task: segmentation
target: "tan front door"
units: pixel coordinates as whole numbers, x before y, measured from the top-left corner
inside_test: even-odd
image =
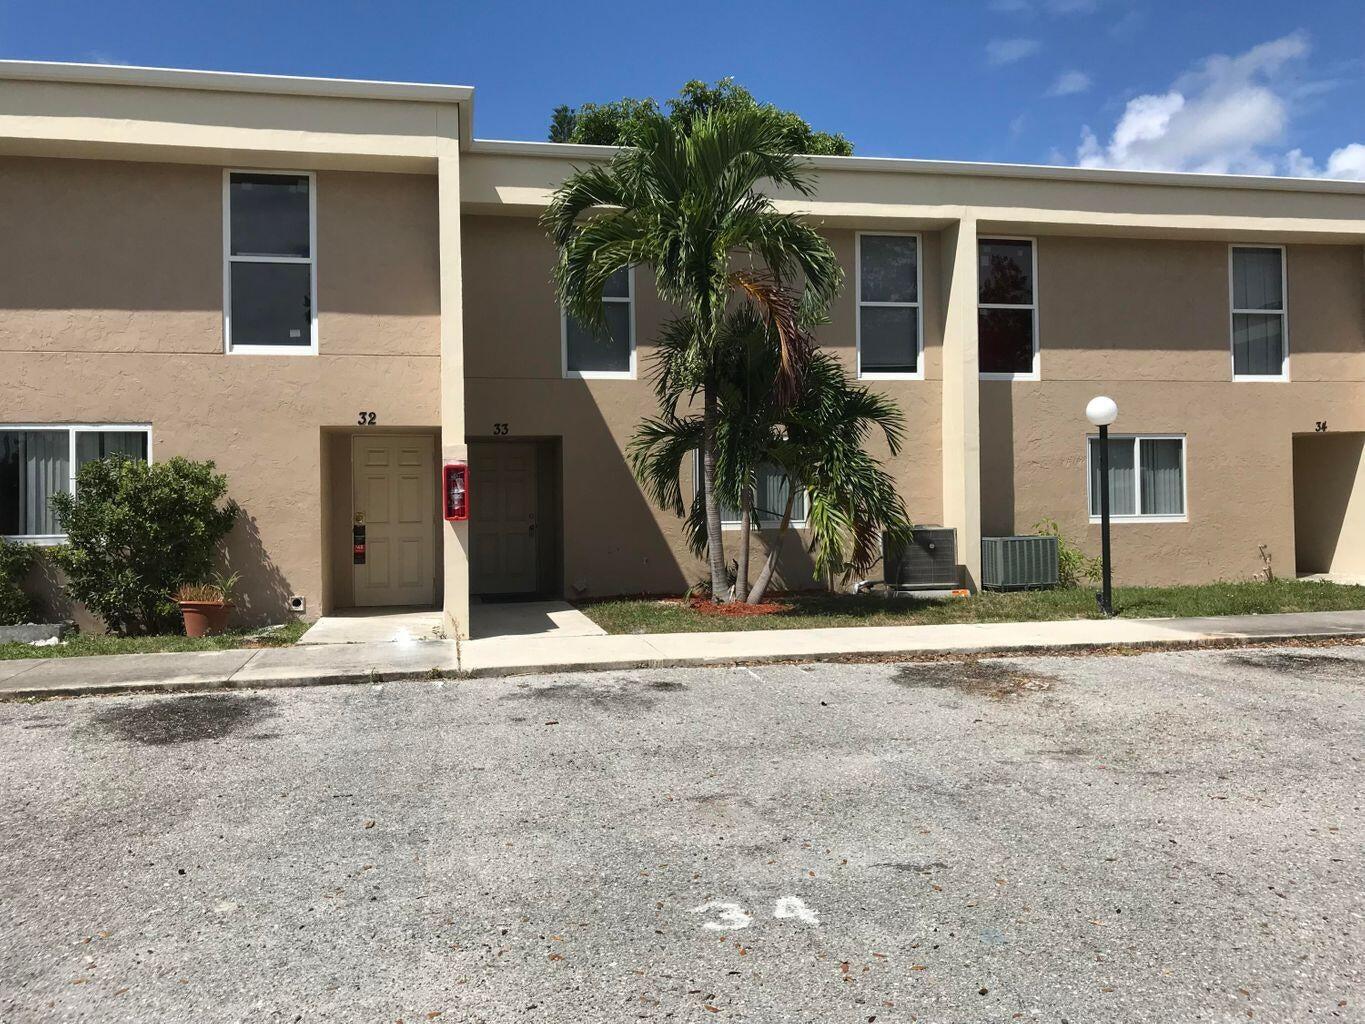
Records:
[[[536,446],[530,443],[498,442],[471,445],[471,592],[477,594],[530,594],[538,587],[536,524],[537,491],[536,484]]]
[[[434,437],[427,436],[365,435],[353,437],[353,522],[365,525],[365,563],[353,565],[355,606],[430,605],[434,603],[436,482]]]

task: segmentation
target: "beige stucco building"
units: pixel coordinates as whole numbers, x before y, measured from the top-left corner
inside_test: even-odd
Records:
[[[646,502],[622,454],[637,422],[655,409],[648,377],[653,338],[668,313],[639,269],[609,295],[612,344],[595,346],[561,316],[549,281],[554,252],[535,219],[569,169],[611,155],[608,149],[473,139],[472,88],[0,61],[0,533],[42,543],[58,540],[43,501],[86,459],[111,450],[215,460],[244,511],[227,557],[246,576],[239,605],[249,620],[367,605],[442,603],[453,626],[465,631],[471,594],[584,597],[677,591],[701,575],[674,520]],[[1365,184],[859,158],[816,158],[818,196],[779,200],[826,231],[849,276],[820,341],[904,411],[911,441],[889,465],[917,522],[955,527],[966,582],[980,579],[980,537],[1022,532],[1047,517],[1090,550],[1098,549],[1084,404],[1101,392],[1117,400],[1114,553],[1119,583],[1195,582],[1275,572],[1365,574]],[[442,460],[469,461],[471,522],[440,519],[437,476]],[[788,583],[805,583],[801,547],[793,544]],[[356,564],[355,526],[365,526],[365,564]]]

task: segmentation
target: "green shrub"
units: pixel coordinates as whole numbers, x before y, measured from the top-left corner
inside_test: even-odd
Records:
[[[1057,522],[1049,517],[1035,524],[1034,529],[1041,535],[1056,536],[1058,544],[1059,574],[1059,587],[1079,587],[1084,579],[1098,584],[1102,576],[1102,560],[1098,557],[1087,556],[1083,551],[1072,546],[1063,535]]]
[[[0,539],[0,625],[13,625],[31,621],[33,614],[32,602],[21,586],[32,564],[36,553],[34,548],[28,545],[13,543]]]
[[[211,462],[197,462],[178,457],[154,465],[117,457],[88,462],[78,472],[75,495],[59,494],[50,499],[60,525],[69,538],[66,546],[52,557],[67,575],[69,594],[103,618],[109,631],[127,634],[174,629],[177,608],[170,596],[181,584],[205,580],[212,569],[218,545],[231,529],[239,509],[233,501],[222,504],[228,483]]]

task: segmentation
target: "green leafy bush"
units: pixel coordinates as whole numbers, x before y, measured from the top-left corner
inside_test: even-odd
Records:
[[[35,549],[31,546],[0,540],[0,625],[13,625],[31,621],[33,613],[31,600],[21,586],[35,558]]]
[[[210,575],[218,545],[231,529],[239,510],[234,502],[223,502],[227,489],[226,477],[216,472],[214,463],[175,458],[155,464],[115,457],[86,463],[78,472],[76,495],[57,494],[51,504],[69,543],[52,557],[68,576],[68,593],[103,618],[110,633],[146,633],[175,628],[177,608],[170,596],[182,583],[203,581]]]
[[[1046,518],[1035,524],[1034,529],[1041,535],[1056,536],[1058,543],[1059,573],[1059,587],[1079,587],[1084,580],[1098,583],[1102,576],[1102,560],[1098,557],[1087,556],[1083,551],[1072,546],[1062,533],[1059,524],[1051,518]]]

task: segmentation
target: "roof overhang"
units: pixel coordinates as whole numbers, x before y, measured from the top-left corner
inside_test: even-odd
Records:
[[[473,88],[467,86],[299,77],[173,69],[0,60],[0,153],[279,166],[300,163],[319,168],[344,167],[385,170],[433,170],[440,145],[452,141],[467,149],[472,136]]]
[[[774,193],[779,211],[806,216],[830,226],[933,231],[964,218],[976,219],[980,230],[1024,234],[1085,234],[1249,240],[1269,238],[1358,244],[1365,241],[1365,182],[857,157],[810,157],[810,165],[818,172],[817,193],[809,198],[784,189]],[[532,215],[545,207],[555,187],[575,168],[608,159],[618,150],[612,147],[474,140],[462,163],[462,191],[467,210]]]

